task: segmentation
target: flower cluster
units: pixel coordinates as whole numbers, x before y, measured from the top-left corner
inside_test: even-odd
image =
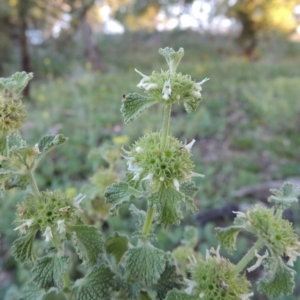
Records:
[[[216,250],[212,248],[209,252],[207,249],[206,260],[192,261],[192,281],[189,281],[189,286],[186,290],[186,294],[198,295],[199,299],[216,300],[248,300],[253,294],[249,290],[251,284],[249,283],[244,275],[237,275],[234,271],[235,266],[226,259],[220,256],[219,248]]]
[[[191,155],[190,151],[195,141],[194,140],[188,144],[184,144],[172,136],[168,136],[165,149],[161,149],[160,141],[161,137],[161,133],[150,133],[142,137],[136,142],[133,145],[129,151],[124,150],[129,172],[133,173],[133,180],[148,180],[150,184],[157,188],[159,185],[170,186],[174,186],[178,191],[181,183],[190,181],[192,176],[202,176],[204,175],[193,173],[194,165],[191,159]]]
[[[289,221],[282,218],[282,210],[276,210],[273,208],[267,208],[260,206],[256,206],[245,213],[238,212],[235,220],[235,224],[244,226],[246,230],[254,234],[259,238],[263,240],[266,245],[273,255],[278,256],[283,256],[284,254],[290,258],[287,264],[292,266],[297,256],[300,256],[300,244],[298,241],[298,237]]]
[[[153,72],[150,76],[145,75],[139,71],[135,70],[137,72],[143,77],[137,86],[140,88],[144,89],[146,94],[164,104],[176,104],[184,103],[185,105],[198,104],[201,100],[202,94],[201,96],[202,87],[201,85],[210,79],[206,78],[200,82],[193,81],[189,75],[184,75],[180,73],[171,74],[170,71]]]
[[[37,229],[42,231],[46,242],[50,242],[55,234],[63,238],[67,230],[68,225],[76,225],[80,220],[80,214],[82,211],[80,207],[80,203],[85,197],[84,195],[80,194],[73,199],[67,196],[59,190],[56,191],[50,191],[42,192],[37,196],[30,193],[27,197],[21,204],[18,204],[17,211],[17,218],[16,223],[19,225],[13,230],[19,230],[19,232],[23,234],[32,229]]]

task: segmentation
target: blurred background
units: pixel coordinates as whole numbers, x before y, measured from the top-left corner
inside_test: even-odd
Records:
[[[84,0],[0,0],[0,77],[10,76],[17,71],[34,72],[34,79],[26,91],[23,101],[29,113],[27,124],[22,128],[23,137],[33,145],[45,134],[62,133],[70,138],[68,144],[56,149],[45,159],[37,170],[38,182],[41,190],[61,188],[72,196],[97,181],[93,175],[109,166],[103,157],[103,147],[127,147],[145,132],[161,128],[162,114],[158,107],[154,107],[134,123],[124,126],[120,110],[122,96],[130,92],[139,92],[136,86],[140,79],[134,68],[148,75],[154,70],[167,69],[167,64],[157,51],[161,47],[184,48],[185,54],[178,71],[189,74],[198,82],[207,77],[211,79],[203,87],[203,100],[196,113],[187,115],[182,107],[173,107],[171,126],[172,133],[181,140],[197,140],[192,150],[197,172],[205,174],[206,178],[196,181],[200,189],[195,200],[201,212],[196,216],[187,216],[182,223],[199,227],[199,242],[197,248],[203,254],[207,247],[218,245],[212,229],[216,226],[228,226],[234,218],[232,211],[241,210],[256,204],[268,205],[269,188],[278,188],[286,180],[300,185],[300,0],[198,0],[192,1],[152,0]],[[17,290],[26,280],[28,274],[14,260],[10,254],[10,248],[17,235],[13,223],[16,203],[22,199],[22,193],[12,191],[0,204],[1,247],[0,252],[0,299],[13,300],[13,289]],[[104,227],[107,232],[128,227],[135,228],[126,208],[120,211],[123,218],[107,218],[107,213],[102,213],[91,219],[89,223]],[[177,245],[182,237],[183,227],[171,227],[172,235],[158,228],[159,246],[169,251]],[[237,262],[253,242],[249,236],[241,236],[238,242],[238,251],[230,258]],[[300,219],[299,204],[285,214],[299,229]],[[300,299],[300,283],[292,295],[280,299],[293,300]],[[125,165],[121,159],[117,168],[120,177],[124,176]],[[256,279],[264,270],[258,270],[250,279]],[[267,299],[257,293],[253,299]],[[300,273],[300,264],[296,263],[296,268]]]

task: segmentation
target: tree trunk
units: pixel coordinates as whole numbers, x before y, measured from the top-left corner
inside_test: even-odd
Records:
[[[28,47],[28,40],[26,34],[26,32],[28,28],[27,22],[26,5],[26,1],[22,0],[19,5],[19,9],[20,29],[20,38],[21,58],[21,65],[22,71],[29,72],[31,71],[30,64],[30,55]],[[28,83],[27,87],[24,89],[23,94],[26,98],[30,96],[30,84]]]
[[[84,54],[84,56],[86,59],[91,65],[92,70],[97,71],[95,70],[102,71],[104,70],[104,65],[101,58],[92,30],[86,19],[85,15],[82,19],[81,24],[81,28],[83,40]]]

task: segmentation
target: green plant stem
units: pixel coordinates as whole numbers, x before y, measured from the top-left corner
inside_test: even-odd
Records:
[[[34,175],[32,170],[29,170],[28,175],[29,183],[31,187],[34,194],[35,195],[37,196],[40,193],[36,182],[34,176]]]
[[[168,135],[169,128],[170,122],[171,111],[172,105],[170,104],[168,105],[166,105],[164,109],[163,120],[163,125],[161,139],[161,147],[162,149],[165,148]]]
[[[154,210],[155,211],[153,207],[148,207],[148,209],[146,219],[144,225],[142,234],[145,236],[149,234],[151,227],[154,214]]]
[[[67,291],[71,290],[70,289],[70,278],[68,273],[66,271],[63,275],[64,286],[64,290]]]
[[[237,275],[244,269],[253,258],[255,255],[255,251],[259,251],[264,245],[264,241],[261,239],[259,239],[246,254],[235,267],[234,272]]]

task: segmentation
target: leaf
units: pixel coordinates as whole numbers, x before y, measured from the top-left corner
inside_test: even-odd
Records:
[[[50,289],[43,297],[42,300],[68,300],[63,293],[64,292],[60,292],[56,289],[52,289],[54,288]]]
[[[46,135],[42,137],[38,143],[39,151],[42,153],[40,154],[44,154],[47,152],[51,150],[55,147],[64,143],[67,142],[68,138],[61,134],[57,134],[59,135]]]
[[[153,291],[154,289],[157,293],[157,299],[161,300],[165,299],[166,296],[168,292],[174,288],[176,288],[180,289],[184,287],[185,287],[185,285],[183,281],[183,276],[177,272],[176,267],[176,263],[175,265],[174,259],[171,259],[167,261],[165,269],[157,283],[153,287]]]
[[[267,274],[266,276],[258,281],[258,291],[267,295],[270,297],[278,297],[291,294],[294,288],[294,279],[295,271],[286,266],[280,257],[274,258],[276,257],[268,257],[262,260],[262,264]]]
[[[154,192],[149,196],[149,200],[150,206],[156,208],[157,218],[157,222],[161,224],[165,227],[172,225],[179,225],[182,218],[183,218],[181,210],[181,205],[184,200],[184,195],[176,190],[172,187],[162,187]]]
[[[23,140],[19,134],[12,134],[7,136],[7,148],[8,154],[9,156],[11,152],[14,152],[23,149],[27,148],[27,146],[26,141]]]
[[[31,282],[29,282],[24,288],[22,291],[22,297],[18,300],[42,300],[44,295],[45,295],[45,291],[39,288],[35,283]]]
[[[135,280],[147,286],[151,286],[157,282],[165,268],[166,260],[165,253],[161,250],[154,247],[148,243],[140,246],[131,248],[127,251],[126,256],[126,270],[133,280]]]
[[[164,56],[169,66],[170,72],[171,73],[175,73],[178,66],[181,60],[184,55],[184,49],[182,48],[180,48],[177,52],[170,48],[167,47],[163,49],[162,48],[158,50],[159,54],[160,54]]]
[[[128,202],[131,200],[132,196],[139,198],[143,196],[143,194],[141,191],[137,190],[132,187],[130,187],[128,183],[124,182],[118,182],[120,183],[115,183],[110,186],[106,188],[104,195],[106,199],[106,203],[111,203],[112,205],[110,209],[110,210],[111,215],[117,214],[119,208],[123,203]]]
[[[12,248],[12,254],[15,258],[17,260],[21,262],[21,263],[30,262],[34,261],[35,257],[35,255],[32,248],[34,239],[37,232],[37,230],[33,230],[29,232],[26,235],[21,237],[14,241]]]
[[[186,102],[184,102],[184,106],[187,113],[192,113],[196,111],[199,105],[199,103],[201,100],[202,99],[198,99],[196,102],[196,100],[192,98],[190,99]]]
[[[7,89],[7,90],[16,94],[20,94],[27,85],[29,81],[33,78],[33,73],[19,72],[17,72],[14,74],[9,78],[0,78],[0,91],[4,90],[2,89]]]
[[[115,274],[111,270],[106,264],[102,263],[101,265],[95,266],[93,268],[84,278],[76,281],[74,289],[76,294],[75,299],[78,300],[107,300],[111,299],[112,293],[116,288]]]
[[[105,249],[107,253],[112,255],[115,257],[117,265],[119,263],[125,253],[128,249],[128,245],[129,241],[127,236],[119,234],[118,232],[115,232],[113,236],[112,237],[108,237],[105,242]]]
[[[193,226],[185,226],[184,229],[184,237],[181,241],[182,245],[193,249],[197,244],[199,239],[199,233],[197,228]]]
[[[239,232],[245,228],[242,226],[229,226],[231,227],[223,228],[215,228],[216,233],[216,237],[217,237],[219,241],[221,246],[225,248],[228,252],[230,254],[232,254],[236,249],[236,239]]]
[[[199,296],[194,296],[185,294],[185,293],[180,291],[177,289],[173,289],[172,291],[168,292],[167,297],[166,296],[165,300],[196,300],[200,299]]]
[[[185,202],[187,210],[188,211],[193,214],[196,214],[198,211],[198,209],[194,203],[194,198],[199,189],[195,184],[192,180],[191,182],[186,182],[180,185],[180,192],[182,192],[185,196]]]
[[[69,256],[62,256],[52,255],[43,257],[36,261],[33,268],[32,267],[33,281],[41,288],[47,290],[52,287],[56,287],[61,288],[62,286],[62,275],[67,271],[69,262]]]
[[[73,226],[68,227],[71,231],[75,231],[73,236],[74,240],[74,245],[77,251],[78,256],[83,260],[83,264],[89,265],[96,264],[101,254],[104,253],[103,246],[104,246],[104,242],[102,233],[94,226],[80,225]]]
[[[270,191],[273,195],[268,198],[269,203],[275,203],[276,208],[285,209],[291,206],[293,202],[297,202],[300,195],[300,188],[295,188],[293,184],[289,182],[285,182],[278,191],[278,189],[270,189]]]
[[[155,99],[140,95],[136,93],[131,93],[126,96],[126,98],[122,101],[121,112],[124,118],[124,121],[126,124],[131,122],[138,117],[141,112],[158,102]]]

